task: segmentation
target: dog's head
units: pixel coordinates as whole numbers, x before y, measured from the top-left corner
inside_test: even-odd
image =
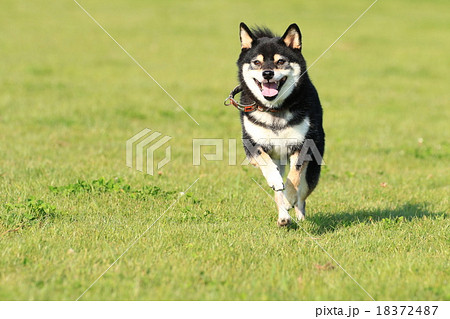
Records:
[[[241,53],[237,62],[239,69],[239,80],[250,92],[255,100],[266,107],[280,107],[298,85],[301,79],[301,74],[306,70],[306,64],[301,52],[301,34],[297,24],[291,24],[282,37],[277,37],[273,33],[266,29],[262,29],[250,30],[244,23],[240,23],[240,29]]]

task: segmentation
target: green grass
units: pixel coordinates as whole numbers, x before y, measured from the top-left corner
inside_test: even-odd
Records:
[[[319,91],[324,109],[324,124],[327,135],[326,164],[319,186],[308,200],[307,220],[300,227],[277,228],[275,203],[252,181],[253,177],[269,191],[260,172],[248,166],[228,166],[227,160],[192,166],[192,138],[225,138],[225,158],[229,139],[241,138],[237,111],[221,103],[236,84],[235,61],[239,52],[238,23],[265,24],[280,33],[293,21],[302,27],[304,54],[310,65],[369,5],[372,1],[287,1],[279,4],[272,1],[115,1],[85,0],[80,2],[185,108],[200,123],[199,127],[89,19],[73,1],[23,1],[3,0],[0,6],[0,256],[0,300],[75,300],[119,255],[162,214],[197,177],[199,181],[84,295],[82,300],[364,300],[370,299],[317,245],[315,239],[377,300],[450,300],[449,267],[449,128],[449,1],[379,1],[309,72]],[[171,136],[172,161],[153,177],[125,166],[125,141],[145,127]],[[238,142],[238,156],[243,159],[243,152]]]

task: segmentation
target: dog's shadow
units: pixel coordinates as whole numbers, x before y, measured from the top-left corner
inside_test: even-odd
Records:
[[[402,222],[410,222],[416,219],[420,219],[425,217],[430,219],[445,218],[449,218],[446,212],[430,212],[429,205],[425,203],[419,204],[406,204],[394,209],[359,210],[351,212],[331,212],[325,213],[321,212],[317,213],[313,213],[306,217],[308,224],[307,231],[312,234],[319,235],[335,231],[342,228],[349,227],[359,224],[372,224],[383,223],[387,227],[394,224]],[[294,223],[290,227],[290,229],[299,229],[300,227]],[[305,228],[301,223],[300,221],[300,225]]]

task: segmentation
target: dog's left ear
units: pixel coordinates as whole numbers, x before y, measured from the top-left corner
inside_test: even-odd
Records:
[[[284,34],[281,38],[286,45],[287,46],[293,49],[301,49],[301,33],[299,27],[294,23],[289,26]]]

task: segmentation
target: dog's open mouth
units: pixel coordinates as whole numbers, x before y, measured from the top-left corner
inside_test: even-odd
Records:
[[[268,81],[260,82],[255,79],[254,79],[256,84],[257,84],[260,89],[262,94],[267,100],[271,100],[275,99],[284,83],[286,82],[287,77],[283,77],[281,80],[277,81]]]

